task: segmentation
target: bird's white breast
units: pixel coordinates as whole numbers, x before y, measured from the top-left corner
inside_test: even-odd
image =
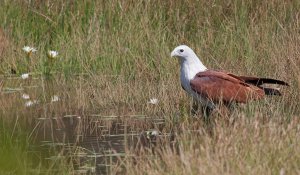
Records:
[[[190,82],[196,75],[198,73],[207,69],[206,67],[201,64],[203,63],[194,62],[192,65],[191,63],[187,61],[183,61],[182,63],[181,61],[180,78],[182,87],[184,88],[187,93],[199,102],[210,107],[213,107],[213,104],[207,100],[208,99],[202,97],[193,90],[192,89],[190,83]]]
[[[191,81],[195,76],[197,73],[195,71],[191,72],[191,70],[192,70],[190,66],[186,64],[182,64],[181,67],[181,71],[180,76],[181,84],[186,91],[190,93],[191,93],[190,79]]]

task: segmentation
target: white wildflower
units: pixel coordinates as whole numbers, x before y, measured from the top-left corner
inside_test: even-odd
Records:
[[[26,102],[25,105],[27,107],[33,106],[33,105],[38,103],[38,101],[36,100],[30,100]]]
[[[25,46],[21,49],[24,51],[28,54],[30,54],[37,51],[37,49],[32,47],[26,46]]]
[[[51,102],[55,102],[59,101],[59,97],[56,95],[55,95],[51,97]]]
[[[49,50],[47,54],[48,58],[53,59],[57,57],[58,56],[58,52],[56,51],[50,50],[50,52]]]
[[[22,94],[22,98],[28,100],[26,99],[30,99],[30,96],[27,94]]]
[[[21,77],[22,79],[26,79],[29,78],[29,73],[24,73],[26,74],[22,74]]]
[[[155,130],[151,131],[148,131],[148,134],[152,136],[158,136],[159,134],[159,132]]]
[[[286,174],[284,168],[281,168],[279,174],[281,175],[285,175]]]
[[[154,130],[152,131],[146,131],[146,138],[148,139],[155,138],[153,137],[159,136],[159,131]]]
[[[154,105],[158,104],[159,100],[155,98],[153,98],[149,100],[151,101],[147,102]]]

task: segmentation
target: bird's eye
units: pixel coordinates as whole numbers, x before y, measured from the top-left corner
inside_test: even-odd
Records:
[[[184,52],[184,50],[182,49],[178,50],[181,52]]]

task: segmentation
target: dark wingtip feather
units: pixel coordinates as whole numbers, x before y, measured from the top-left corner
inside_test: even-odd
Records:
[[[266,78],[262,78],[264,79],[261,79],[262,84],[266,83],[275,84],[289,86],[289,84],[287,82],[279,80]]]
[[[287,82],[279,80],[268,78],[258,78],[256,79],[252,78],[254,79],[249,78],[249,79],[246,78],[244,79],[246,83],[257,84],[255,85],[270,84],[275,84],[289,86],[289,84]]]

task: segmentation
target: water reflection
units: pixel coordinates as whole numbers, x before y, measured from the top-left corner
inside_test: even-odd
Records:
[[[46,150],[56,149],[56,151],[63,150],[65,155],[71,154],[75,169],[81,172],[96,172],[102,174],[112,172],[117,165],[117,162],[125,156],[131,156],[127,153],[144,148],[150,148],[154,147],[159,137],[169,137],[169,135],[164,135],[157,130],[152,130],[146,131],[145,128],[157,125],[161,125],[163,123],[163,119],[152,119],[142,116],[124,116],[116,117],[91,115],[93,116],[85,116],[67,115],[61,118],[43,119],[36,119],[36,128],[35,137],[39,142],[41,147]],[[48,160],[52,160],[57,157],[48,153],[47,158]]]
[[[1,103],[3,108],[8,108],[2,115],[19,115],[24,122],[24,126],[31,127],[26,129],[30,131],[29,137],[33,142],[30,152],[41,156],[43,165],[51,167],[51,172],[56,172],[55,168],[57,164],[62,166],[67,163],[72,164],[75,172],[79,174],[107,174],[125,171],[120,164],[124,157],[134,157],[138,156],[140,150],[148,150],[152,151],[159,143],[164,145],[166,140],[174,140],[169,133],[162,132],[165,122],[163,118],[153,117],[142,115],[130,115],[104,116],[101,114],[93,114],[99,110],[92,110],[84,108],[83,99],[74,97],[79,88],[87,88],[84,84],[86,80],[80,76],[74,79],[72,83],[66,83],[64,77],[58,77],[45,79],[41,76],[36,75],[24,80],[19,77],[8,77],[4,78],[5,82],[2,91]],[[9,109],[14,109],[14,112],[8,113]],[[30,99],[32,104],[26,105]]]

